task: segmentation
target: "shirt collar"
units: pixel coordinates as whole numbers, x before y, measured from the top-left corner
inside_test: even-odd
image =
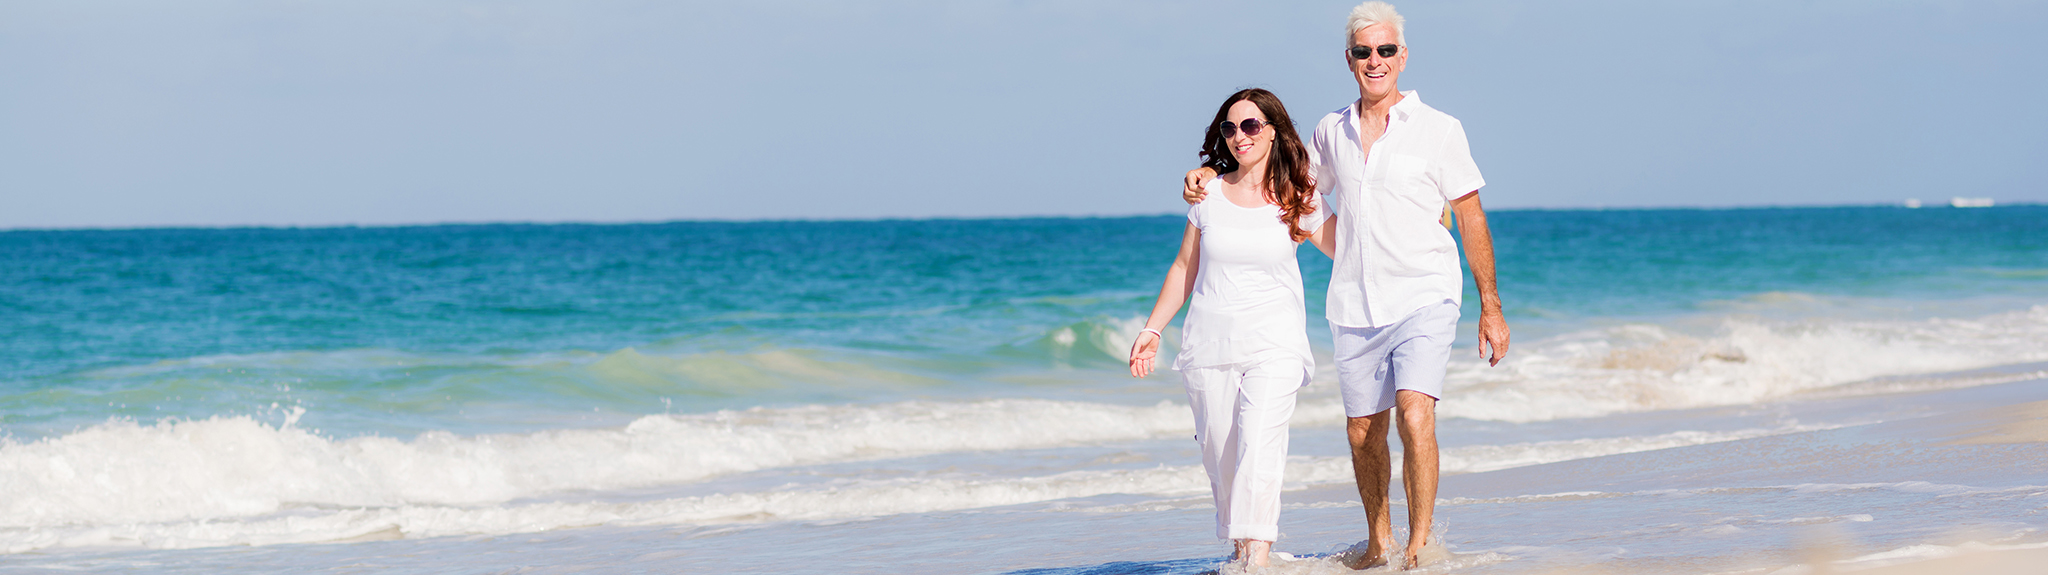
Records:
[[[1421,104],[1418,91],[1410,90],[1401,92],[1403,99],[1390,108],[1390,115],[1392,120],[1405,122],[1411,118]],[[1346,114],[1350,116],[1349,120],[1356,125],[1359,108],[1357,99],[1352,104],[1346,107]]]
[[[1419,93],[1414,90],[1402,92],[1404,98],[1395,104],[1391,109],[1394,117],[1402,121],[1408,120],[1412,115],[1416,113],[1422,104],[1419,97]]]

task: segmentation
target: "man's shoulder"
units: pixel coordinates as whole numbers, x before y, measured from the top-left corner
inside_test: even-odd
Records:
[[[1409,112],[1414,119],[1430,123],[1461,127],[1461,122],[1456,118],[1423,102],[1418,98],[1413,98]]]
[[[1330,112],[1322,117],[1318,122],[1312,134],[1312,139],[1320,141],[1324,139],[1337,136],[1341,128],[1345,125],[1349,112],[1353,107],[1352,103]]]

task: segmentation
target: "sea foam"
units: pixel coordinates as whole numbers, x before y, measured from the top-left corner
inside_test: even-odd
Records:
[[[1161,467],[1152,469],[1109,471],[1074,471],[1051,476],[989,479],[959,478],[927,478],[912,480],[859,480],[847,485],[721,494],[626,503],[563,501],[506,505],[472,506],[419,504],[341,509],[303,508],[235,521],[203,520],[51,526],[34,529],[0,529],[0,550],[15,553],[55,546],[134,546],[166,548],[325,542],[387,538],[522,533],[601,525],[666,525],[744,523],[771,521],[840,519],[1001,506],[1126,492],[1188,494],[1207,490],[1206,478],[1199,466]]]
[[[1031,400],[994,400],[962,403],[908,402],[876,406],[819,406],[644,417],[621,429],[551,430],[528,434],[464,436],[432,431],[408,441],[375,436],[331,440],[292,425],[269,426],[245,416],[141,424],[116,420],[60,437],[24,443],[0,442],[0,491],[10,494],[0,505],[0,529],[87,523],[157,522],[257,515],[297,506],[394,506],[412,504],[468,505],[490,503],[569,490],[603,490],[677,483],[767,468],[956,451],[990,451],[1052,447],[1186,434],[1192,429],[1185,407],[1167,403],[1143,407]]]
[[[1111,494],[1186,497],[1207,489],[1199,466],[1076,471],[1037,477],[927,476],[875,479],[623,503],[573,500],[590,493],[689,483],[748,471],[958,452],[991,452],[1181,438],[1191,431],[1186,406],[1167,402],[1144,406],[1015,399],[769,408],[643,417],[623,427],[486,435],[428,432],[408,440],[377,436],[331,438],[295,425],[224,416],[143,424],[121,419],[34,441],[0,441],[0,549],[19,551],[70,545],[204,546],[522,532],[579,526],[835,519],[993,507]],[[1879,377],[2048,360],[2048,305],[1967,320],[1777,322],[1729,317],[1714,336],[1691,336],[1665,326],[1623,325],[1522,344],[1503,368],[1480,369],[1467,358],[1456,358],[1443,415],[1521,421],[1582,417],[1607,413],[1744,403],[1827,389]],[[1442,453],[1445,474],[1464,473],[1801,431],[1806,427],[1725,431],[1675,431],[1647,436],[1450,447]],[[1297,457],[1289,461],[1289,485],[1349,482],[1351,466],[1343,457]],[[1337,424],[1335,400],[1305,396],[1297,425]]]
[[[1745,404],[1884,377],[1934,373],[2048,360],[2048,306],[2039,306],[1976,318],[1878,321],[1823,319],[1782,322],[1744,316],[1724,316],[1714,335],[1698,337],[1664,325],[1631,324],[1581,331],[1517,345],[1502,365],[1491,367],[1462,353],[1454,354],[1439,416],[1520,422],[1591,417],[1616,413]]]
[[[242,417],[143,425],[115,421],[60,438],[0,446],[0,474],[11,497],[0,509],[0,548],[13,553],[56,546],[133,546],[174,548],[530,532],[591,525],[675,525],[851,518],[985,508],[1114,494],[1186,498],[1207,492],[1207,477],[1199,465],[1079,470],[1040,476],[987,476],[943,470],[903,477],[875,477],[647,501],[591,501],[594,491],[692,480],[747,469],[889,457],[944,451],[996,451],[1186,434],[1185,406],[1126,407],[1061,402],[980,402],[728,412],[698,416],[652,416],[623,429],[544,432],[521,436],[462,437],[432,432],[408,442],[376,437],[330,440],[288,424],[272,427]],[[1451,448],[1443,454],[1446,473],[1461,473],[1790,432],[1788,428]],[[1295,457],[1287,463],[1290,487],[1351,481],[1348,457]]]

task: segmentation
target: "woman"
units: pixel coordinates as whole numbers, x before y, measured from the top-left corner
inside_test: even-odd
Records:
[[[1330,246],[1322,227],[1327,212],[1318,207],[1308,154],[1281,102],[1265,89],[1247,89],[1228,98],[1209,127],[1201,153],[1227,172],[1208,183],[1210,193],[1190,210],[1180,252],[1170,268],[1146,327],[1134,342],[1129,362],[1133,377],[1149,375],[1159,350],[1161,332],[1193,293],[1174,368],[1182,373],[1217,511],[1217,537],[1235,542],[1235,560],[1258,566],[1267,565],[1270,548],[1278,533],[1279,496],[1295,395],[1314,369],[1307,339],[1303,290],[1296,258],[1297,245],[1310,238],[1327,254]]]

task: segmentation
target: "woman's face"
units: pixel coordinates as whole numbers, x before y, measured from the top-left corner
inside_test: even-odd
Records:
[[[1255,103],[1249,100],[1242,100],[1232,104],[1228,112],[1227,121],[1237,128],[1236,132],[1225,140],[1239,165],[1251,165],[1263,161],[1269,154],[1276,136],[1275,127],[1266,124],[1267,118]],[[1249,135],[1243,128],[1246,119],[1256,120],[1255,124],[1258,128],[1258,135]]]

